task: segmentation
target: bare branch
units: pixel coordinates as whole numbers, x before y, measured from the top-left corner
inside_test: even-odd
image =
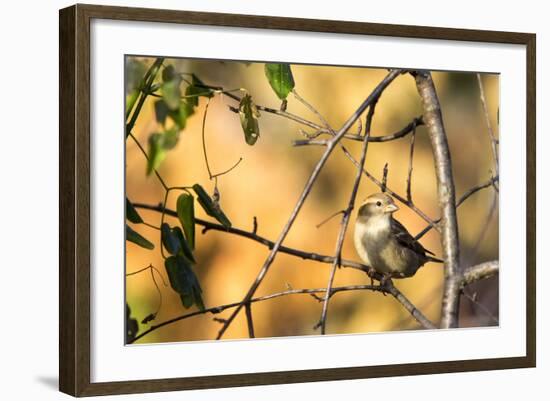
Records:
[[[222,225],[197,218],[195,218],[195,223],[204,227],[203,232],[210,230],[220,231],[250,239],[267,246],[269,249],[273,249],[275,243],[272,241],[258,235],[254,232],[251,232],[233,227],[226,227]],[[317,254],[319,253],[308,252],[284,246],[279,247],[280,252],[299,257],[305,259],[317,261],[325,263],[332,263],[334,259],[332,256]],[[143,209],[156,211],[160,213],[164,212],[167,215],[177,218],[177,212],[173,210],[163,208],[162,205],[151,205],[138,203],[134,203],[134,207]],[[343,259],[341,262],[342,266],[360,270],[368,274],[370,272],[370,268],[363,264],[353,261]]]
[[[499,263],[497,259],[493,261],[485,262],[477,265],[471,266],[467,268],[462,272],[461,277],[459,282],[461,289],[468,285],[472,283],[492,277],[499,273]]]
[[[407,196],[407,200],[412,203],[411,183],[412,183],[413,161],[415,143],[416,133],[416,126],[413,130],[411,137],[410,149],[409,156],[409,163],[407,180],[406,191]]]
[[[459,301],[460,297],[459,274],[459,249],[458,226],[456,213],[455,188],[453,179],[451,157],[442,118],[440,105],[432,78],[430,73],[426,71],[418,71],[415,75],[417,89],[421,98],[424,111],[424,119],[432,146],[438,187],[438,199],[442,217],[441,224],[441,239],[444,259],[445,279],[443,295],[441,327],[445,328],[458,327]]]
[[[435,325],[422,314],[402,293],[398,291],[396,287],[387,283],[385,287],[386,287],[389,293],[398,301],[402,304],[405,308],[424,328],[429,329],[437,329],[437,326]]]
[[[336,272],[337,267],[340,267],[340,264],[342,248],[345,237],[351,214],[354,208],[357,194],[366,158],[369,137],[376,105],[378,98],[370,105],[366,120],[365,136],[363,142],[361,156],[354,183],[349,200],[348,205],[343,214],[340,225],[340,229],[337,242],[334,261],[332,265],[327,287],[328,289],[325,295],[320,323],[321,330],[321,334],[326,334],[326,322],[328,311],[328,306],[331,294],[331,290]]]
[[[363,168],[363,174],[367,176],[370,180],[382,189],[383,187],[387,193],[408,207],[429,224],[431,228],[436,228],[434,229],[439,230],[438,224],[434,221],[428,216],[412,202],[410,202],[402,196],[392,190],[386,186],[384,187],[384,184],[375,177],[367,170]],[[344,153],[356,167],[360,164],[358,162],[345,147],[341,146],[341,148]]]
[[[392,141],[404,137],[413,132],[414,128],[425,124],[421,116],[413,119],[413,121],[400,130],[394,133],[385,135],[369,136],[369,143],[379,143]],[[302,130],[299,131],[308,139],[293,141],[293,146],[320,145],[326,145],[327,140],[315,139],[322,134],[330,134],[330,131],[326,128],[319,127],[313,134],[309,134]],[[363,136],[356,134],[346,134],[343,138],[358,141],[362,141]]]
[[[333,218],[340,214],[346,213],[345,212],[345,210],[340,210],[338,211],[333,213],[329,216],[316,225],[316,228],[320,228],[321,226],[325,224]]]
[[[170,319],[155,325],[153,325],[147,330],[137,336],[127,343],[133,343],[152,332],[160,328],[195,316],[204,315],[208,313],[215,314],[219,314],[225,310],[237,307],[243,304],[240,302],[235,302],[223,305],[222,305],[184,314]],[[265,301],[289,295],[325,293],[326,292],[326,288],[314,288],[312,289],[293,289],[251,299],[250,303]],[[348,286],[336,287],[331,290],[333,294],[340,292],[363,290],[368,290],[378,292],[387,292],[386,288],[381,286],[365,285],[352,285]],[[227,323],[227,319],[216,317],[215,320],[223,324]]]
[[[245,305],[245,311],[249,336],[249,338],[255,338],[254,327],[252,313],[251,307],[251,303],[250,302]]]
[[[496,177],[492,177],[487,181],[483,183],[473,187],[463,194],[459,200],[456,205],[457,209],[465,201],[470,197],[479,191],[494,185],[495,182],[498,182],[499,178],[498,176]],[[416,241],[422,237],[433,228],[431,225],[428,225],[420,232],[415,237]],[[436,224],[440,222],[441,218],[434,220]]]
[[[387,188],[387,184],[388,172],[389,172],[388,167],[388,163],[385,163],[383,168],[382,183],[381,188],[380,186],[381,192],[386,192]]]
[[[477,73],[477,80],[480,92],[480,98],[482,105],[484,113],[485,121],[487,128],[487,130],[491,144],[491,146],[495,168],[495,174],[498,175],[499,173],[499,161],[497,145],[498,147],[498,141],[493,131],[489,115],[485,94],[484,88],[481,76],[481,74]]]
[[[495,317],[487,307],[477,300],[477,292],[472,295],[465,291],[462,291],[462,295],[466,298],[474,305],[484,313],[489,319],[493,321],[493,323],[498,324],[499,322],[498,318]]]
[[[381,82],[348,119],[326,147],[325,151],[312,172],[291,214],[289,218],[271,251],[261,268],[256,278],[239,306],[237,306],[220,330],[216,339],[220,339],[241,309],[243,305],[251,300],[255,292],[263,280],[275,258],[275,257],[302,207],[325,163],[339,141],[373,101],[378,98],[380,94],[394,79],[403,72],[400,70],[392,70]]]

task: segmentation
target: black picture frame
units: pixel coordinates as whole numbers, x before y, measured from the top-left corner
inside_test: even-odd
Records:
[[[86,5],[79,4],[60,10],[59,18],[60,34],[60,67],[59,71],[60,93],[60,181],[59,204],[60,228],[60,268],[59,387],[62,392],[75,396],[86,396],[274,384],[472,371],[534,367],[536,362],[536,274],[535,270],[536,210],[535,164],[536,154],[535,124],[536,116],[536,38],[535,34],[352,22],[182,11]],[[527,93],[527,117],[526,121],[527,163],[526,292],[526,356],[519,357],[355,367],[224,375],[94,383],[90,379],[91,344],[90,323],[90,99],[90,21],[95,18],[101,19],[205,25],[227,27],[260,28],[295,31],[323,32],[396,37],[513,44],[524,45],[526,49]]]

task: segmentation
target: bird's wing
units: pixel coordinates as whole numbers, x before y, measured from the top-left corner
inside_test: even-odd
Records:
[[[434,255],[432,252],[426,249],[417,241],[414,238],[400,222],[392,217],[391,224],[391,228],[393,236],[397,240],[399,244],[425,257],[426,252]]]

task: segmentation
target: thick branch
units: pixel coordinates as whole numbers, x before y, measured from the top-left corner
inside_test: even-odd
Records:
[[[443,122],[440,105],[432,78],[430,73],[426,71],[418,71],[416,75],[416,86],[422,100],[424,112],[424,118],[433,151],[438,190],[438,199],[442,217],[440,225],[441,239],[444,259],[445,279],[443,295],[441,327],[445,328],[458,327],[458,319],[460,291],[459,274],[459,247],[458,228],[455,201],[455,189],[452,171],[451,157]]]
[[[462,288],[472,283],[495,276],[499,273],[499,264],[498,260],[486,262],[466,268],[462,273],[460,281],[460,287]]]

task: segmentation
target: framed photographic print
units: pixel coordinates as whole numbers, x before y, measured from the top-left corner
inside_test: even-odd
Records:
[[[60,10],[60,391],[76,396],[147,392],[528,367],[535,366],[535,39],[533,34],[177,11],[78,5]]]

